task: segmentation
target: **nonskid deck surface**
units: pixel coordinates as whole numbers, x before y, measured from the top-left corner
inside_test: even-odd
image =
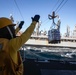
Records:
[[[72,62],[70,61],[67,62],[65,61],[51,60],[46,62],[44,61],[39,61],[32,59],[25,59],[24,63],[23,61],[24,65],[24,75],[76,75],[76,64],[73,60]],[[72,63],[73,62],[75,63]]]

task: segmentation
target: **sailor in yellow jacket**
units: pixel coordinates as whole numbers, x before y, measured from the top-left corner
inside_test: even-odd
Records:
[[[23,75],[23,66],[22,59],[19,52],[19,48],[29,39],[32,33],[33,32],[37,22],[39,21],[40,16],[38,15],[34,15],[36,16],[32,17],[32,23],[31,24],[21,36],[17,37],[16,38],[14,26],[16,24],[13,24],[11,20],[7,18],[4,17],[0,18],[0,75]]]

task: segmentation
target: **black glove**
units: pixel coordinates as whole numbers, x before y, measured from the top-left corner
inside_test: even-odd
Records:
[[[24,23],[24,21],[21,21],[19,25],[20,30],[21,29]]]
[[[39,22],[40,16],[41,15],[35,15],[35,16],[30,18],[32,18],[32,22],[33,21]]]

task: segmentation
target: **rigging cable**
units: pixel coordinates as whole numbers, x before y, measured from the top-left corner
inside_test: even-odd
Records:
[[[68,1],[69,0],[66,0],[60,8],[56,13],[58,13],[61,9]]]
[[[67,0],[63,3],[64,0],[62,0],[62,2],[59,5],[55,11],[55,13],[57,11],[57,13],[61,10],[62,7],[67,3],[68,0]],[[62,3],[64,4],[61,6]],[[59,7],[61,8],[58,10]],[[60,6],[61,6],[61,7]]]
[[[60,0],[57,0],[57,1],[53,7],[51,11],[55,10],[54,9],[57,5],[59,1]],[[42,22],[45,23],[48,19],[47,17],[47,19]],[[47,21],[47,23],[48,23],[48,22]]]
[[[55,4],[51,11],[55,10],[54,9],[57,5],[59,1],[59,0],[55,3]]]
[[[24,21],[24,19],[20,10],[16,1],[17,0],[14,0],[15,3],[17,7],[22,18]]]
[[[64,1],[65,0],[62,0],[58,7],[56,8],[55,13],[61,5]]]

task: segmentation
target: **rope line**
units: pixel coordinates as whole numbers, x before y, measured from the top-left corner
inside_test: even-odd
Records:
[[[24,20],[23,16],[20,10],[16,1],[17,0],[14,0],[15,3],[17,7],[22,18]]]
[[[55,3],[55,4],[51,11],[55,10],[54,9],[57,5],[59,1],[59,0]]]
[[[61,9],[68,1],[69,0],[66,0],[56,13],[58,13]]]
[[[61,5],[64,1],[65,0],[62,0],[58,7],[56,8],[55,13],[57,10]]]

